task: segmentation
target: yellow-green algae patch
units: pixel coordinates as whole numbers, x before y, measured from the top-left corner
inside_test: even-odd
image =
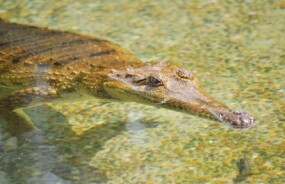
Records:
[[[251,166],[251,175],[242,179],[247,183],[284,183],[284,164],[285,146],[284,137],[285,87],[284,74],[285,38],[284,34],[285,16],[285,4],[283,0],[241,1],[152,1],[148,0],[142,1],[121,0],[113,1],[94,1],[90,0],[80,1],[36,1],[24,0],[20,1],[0,0],[0,17],[17,22],[88,34],[109,39],[127,48],[144,60],[169,60],[186,67],[194,72],[210,94],[232,107],[245,109],[259,119],[259,124],[248,130],[238,131],[230,129],[217,122],[179,113],[133,103],[106,102],[98,100],[81,103],[68,103],[50,104],[52,108],[64,114],[68,123],[64,129],[71,128],[71,132],[63,135],[61,131],[49,130],[56,139],[48,142],[59,148],[62,160],[68,159],[70,168],[82,166],[82,173],[91,173],[91,175],[77,174],[78,170],[58,174],[73,181],[83,181],[87,175],[92,182],[92,174],[103,173],[107,179],[105,183],[233,183],[238,174],[237,163],[245,154]],[[88,170],[87,167],[96,168],[96,171]],[[47,122],[53,126],[54,119]],[[61,134],[60,139],[55,136]]]

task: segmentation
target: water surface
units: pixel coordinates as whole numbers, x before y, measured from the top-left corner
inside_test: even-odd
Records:
[[[248,110],[260,123],[251,129],[239,131],[228,128],[218,122],[176,112],[134,103],[113,102],[95,99],[91,101],[76,103],[58,103],[38,107],[26,108],[25,112],[31,117],[34,123],[44,133],[35,135],[26,135],[21,140],[11,136],[6,132],[0,133],[0,183],[162,183],[285,183],[284,165],[285,151],[284,129],[285,93],[284,81],[285,63],[285,26],[285,3],[281,0],[245,1],[156,1],[145,0],[135,2],[130,0],[104,1],[95,1],[91,0],[75,1],[0,0],[0,17],[15,22],[86,34],[111,40],[128,49],[145,61],[154,60],[172,61],[187,68],[195,73],[208,92],[214,97],[234,108]]]

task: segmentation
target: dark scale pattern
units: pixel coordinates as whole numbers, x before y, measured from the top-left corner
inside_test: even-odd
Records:
[[[35,65],[42,64],[46,64],[50,67],[62,68],[68,65],[70,67],[76,65],[77,72],[84,71],[89,71],[89,64],[101,66],[111,64],[115,67],[123,67],[127,62],[129,65],[141,63],[140,61],[125,50],[110,42],[105,40],[87,36],[70,33],[59,31],[50,30],[43,28],[38,28],[31,26],[26,26],[4,22],[5,21],[0,21],[0,32],[3,33],[0,39],[0,70],[3,74],[8,72],[10,75],[13,70],[17,71],[21,70],[20,73],[25,71],[36,72]]]

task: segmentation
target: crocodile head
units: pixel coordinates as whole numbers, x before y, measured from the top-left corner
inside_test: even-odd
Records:
[[[104,90],[110,95],[115,98],[127,101],[134,101],[146,104],[158,106],[174,110],[215,119],[220,121],[225,124],[235,128],[247,128],[251,127],[256,123],[255,119],[243,110],[232,110],[223,104],[210,97],[202,88],[198,83],[196,78],[191,71],[180,68],[173,64],[160,62],[158,63],[147,63],[143,66],[138,68],[129,68],[125,70],[113,70],[108,74],[110,79],[104,83]]]

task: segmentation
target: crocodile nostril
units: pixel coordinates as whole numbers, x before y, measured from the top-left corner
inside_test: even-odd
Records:
[[[246,125],[250,124],[250,119],[246,117],[242,117],[244,116],[240,117],[240,120],[243,125]]]
[[[244,110],[235,110],[234,109],[233,114],[237,115],[241,115],[246,113],[245,112]]]

